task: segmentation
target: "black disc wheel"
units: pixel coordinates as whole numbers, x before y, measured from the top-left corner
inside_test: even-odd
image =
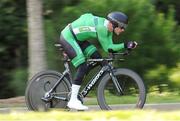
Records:
[[[65,108],[67,104],[67,100],[62,100],[59,98],[67,99],[69,99],[68,98],[70,91],[70,82],[65,78],[63,78],[61,82],[50,95],[46,95],[49,90],[55,85],[62,75],[62,74],[59,73],[54,71],[45,71],[37,74],[28,82],[28,86],[27,86],[25,95],[26,103],[28,109],[33,110],[47,110],[50,108]],[[43,100],[43,99],[45,96],[47,100]],[[47,98],[48,97],[50,98]]]

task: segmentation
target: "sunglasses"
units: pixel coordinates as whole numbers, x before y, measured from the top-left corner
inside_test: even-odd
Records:
[[[124,23],[118,22],[118,25],[117,23],[113,23],[113,28],[119,27],[120,28],[125,30],[126,29],[128,25]]]
[[[125,30],[126,29],[128,25],[124,23],[120,23],[119,21],[118,27]]]

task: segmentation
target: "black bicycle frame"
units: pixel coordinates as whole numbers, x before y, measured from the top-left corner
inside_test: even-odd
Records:
[[[91,79],[81,92],[80,94],[84,97],[86,97],[86,96],[98,81],[102,76],[105,72],[106,72],[111,68],[108,66],[103,66],[99,72]]]
[[[98,82],[105,72],[108,72],[110,76],[111,77],[114,84],[118,92],[122,94],[122,89],[114,75],[113,70],[113,68],[111,64],[110,63],[107,65],[102,67],[97,73],[87,84],[81,92],[80,95],[84,97],[86,97],[86,96],[95,85]],[[51,94],[59,84],[60,84],[64,77],[66,77],[66,75],[69,76],[71,76],[71,73],[70,71],[68,62],[66,62],[64,63],[65,69],[65,70],[61,76],[52,88],[47,92],[45,94],[41,99],[47,102],[51,100],[54,96],[52,95]],[[54,97],[61,100],[67,101],[67,99],[63,97]],[[69,78],[72,79],[71,77]]]
[[[86,97],[86,96],[99,80],[103,75],[106,72],[108,72],[118,92],[122,94],[122,89],[117,80],[115,77],[114,73],[113,72],[113,65],[112,67],[111,62],[113,59],[109,58],[111,59],[89,59],[89,62],[101,62],[105,60],[110,62],[109,64],[102,67],[98,73],[97,71],[97,73],[88,83],[81,92],[80,95],[84,97]],[[49,101],[53,98],[53,95],[51,94],[61,82],[62,81],[64,77],[68,76],[69,78],[70,83],[72,83],[72,79],[70,70],[69,65],[69,60],[66,53],[64,52],[63,51],[64,60],[64,64],[65,70],[61,76],[57,81],[53,87],[47,92],[45,94],[41,99],[44,101],[48,102]],[[67,99],[63,97],[55,97],[58,99],[62,100],[67,101]],[[57,45],[57,47],[62,47],[59,45]],[[61,48],[60,49],[61,51]],[[93,66],[93,63],[92,64]]]
[[[103,74],[111,69],[111,66],[109,65],[105,66],[103,66],[100,70],[88,83],[81,92],[80,95],[82,95],[83,97],[87,97],[86,96],[95,85],[98,81],[103,75]],[[43,100],[47,102],[51,99],[52,99],[52,95],[51,94],[54,90],[61,82],[66,75],[69,75],[70,77],[69,67],[67,63],[65,63],[65,68],[66,68],[62,75],[51,89],[47,92],[46,93],[43,98],[40,98]],[[55,97],[58,99],[66,101],[68,99],[61,97]]]
[[[49,91],[45,93],[45,95],[41,98],[42,100],[47,102],[51,100],[53,97],[51,94],[61,82],[62,81],[64,77],[68,76],[70,80],[69,80],[71,84],[72,79],[70,70],[68,62],[65,62],[64,64],[65,70],[62,74],[60,78],[59,78],[55,84]],[[67,99],[63,97],[57,97],[55,98],[60,99],[66,101]]]

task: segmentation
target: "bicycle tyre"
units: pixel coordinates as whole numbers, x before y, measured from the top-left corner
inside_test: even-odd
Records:
[[[141,78],[137,73],[131,70],[123,68],[118,68],[120,69],[115,69],[113,70],[114,74],[118,80],[118,81],[121,80],[121,84],[125,85],[126,82],[127,84],[132,86],[126,87],[124,85],[123,90],[131,95],[130,93],[130,88],[131,88],[138,94],[131,94],[134,95],[135,95],[132,99],[137,95],[137,99],[134,100],[135,102],[131,102],[132,104],[128,104],[128,100],[129,100],[132,101],[129,98],[131,98],[131,97],[125,94],[126,95],[119,95],[115,97],[114,95],[117,94],[116,89],[112,88],[112,83],[111,78],[109,75],[109,73],[105,74],[101,80],[98,86],[97,97],[98,103],[101,109],[104,110],[118,110],[134,108],[139,108],[139,109],[143,108],[144,105],[146,100],[146,92],[143,80]],[[108,104],[116,101],[117,100],[117,104]],[[110,83],[111,83],[111,87],[109,86],[110,87],[106,86]],[[105,97],[106,93],[110,93],[106,98],[106,95]],[[127,82],[127,80],[131,80],[131,82]],[[129,99],[126,101],[126,96]],[[134,85],[130,83],[134,83],[136,85]],[[111,97],[111,99],[108,99],[108,97]],[[123,102],[123,98],[124,100],[124,102]],[[110,100],[109,102],[107,101]],[[113,91],[113,95],[112,93]],[[117,97],[118,99],[116,99]],[[134,104],[132,103],[136,103]],[[120,78],[117,78],[118,77]],[[135,90],[136,89],[138,90]]]
[[[62,75],[61,73],[54,71],[42,71],[33,76],[31,80],[28,81],[27,86],[25,93],[25,98],[26,104],[29,110],[35,110],[33,111],[43,110],[47,110],[49,109],[45,106],[45,102],[41,100],[41,99],[47,91],[49,91],[52,87]],[[67,98],[69,98],[68,97],[70,90],[71,85],[70,81],[65,78],[67,77],[64,77],[62,81],[58,86],[56,89],[56,92],[66,92],[68,93],[62,95]],[[53,100],[52,103],[55,103],[56,101],[56,105],[54,104],[52,108],[66,108],[67,103],[68,102],[64,101]]]

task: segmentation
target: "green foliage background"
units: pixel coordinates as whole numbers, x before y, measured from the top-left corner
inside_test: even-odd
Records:
[[[180,61],[180,40],[179,42],[180,34],[180,29],[178,15],[178,2],[164,2],[160,0],[156,1],[138,0],[100,0],[96,1],[92,0],[44,0],[44,17],[45,33],[47,52],[48,68],[51,69],[61,71],[63,70],[61,56],[58,50],[53,45],[58,42],[60,32],[66,25],[74,20],[84,13],[89,12],[95,15],[105,17],[110,11],[121,11],[126,13],[129,17],[130,22],[126,32],[121,35],[120,38],[115,36],[115,43],[123,42],[131,40],[136,40],[139,44],[138,48],[128,57],[124,63],[116,63],[116,66],[131,68],[140,74],[143,78],[149,90],[158,92],[169,91],[178,91],[180,84],[180,79],[178,75],[180,75],[179,67]],[[0,91],[1,89],[0,98],[5,98],[18,95],[24,95],[27,79],[27,64],[28,60],[27,55],[27,28],[26,2],[21,0],[0,0],[0,31],[1,29],[0,38],[0,74]],[[96,41],[92,41],[99,49],[100,45]],[[108,55],[100,49],[99,51],[105,56]],[[160,1],[160,5],[158,1]]]
[[[27,35],[26,18],[25,5],[25,1],[19,0],[1,0],[0,3],[0,54],[0,98],[4,98],[24,93],[22,90],[19,94],[19,92],[17,88],[22,88],[24,91],[24,87],[20,86],[23,84],[17,82],[25,82],[26,80],[19,81],[15,82],[13,81],[17,80],[17,77],[20,77],[20,79],[25,78],[27,74],[21,74],[17,75],[16,71],[17,71],[22,68],[27,68]],[[13,82],[16,85],[14,86],[15,87],[11,86]],[[27,71],[24,72],[27,73]]]

